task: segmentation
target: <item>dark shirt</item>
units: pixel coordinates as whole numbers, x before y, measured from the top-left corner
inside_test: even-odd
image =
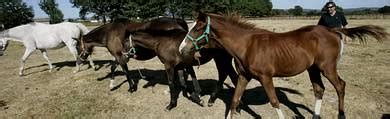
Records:
[[[327,26],[325,27],[334,28],[341,28],[342,26],[346,26],[348,23],[345,18],[344,14],[339,12],[337,12],[332,16],[328,13],[326,13],[322,14],[322,15],[318,23],[318,25]]]

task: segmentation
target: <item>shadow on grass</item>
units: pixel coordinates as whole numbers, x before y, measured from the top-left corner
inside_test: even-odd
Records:
[[[53,71],[54,70],[58,71],[65,67],[74,67],[75,69],[76,65],[76,62],[74,61],[66,61],[62,62],[52,63],[53,67]],[[95,67],[94,71],[95,70],[98,70],[102,68],[104,65],[108,64],[107,67],[111,65],[110,64],[112,60],[96,60],[94,61]],[[40,71],[36,71],[25,74],[23,75],[25,76],[49,70],[48,64],[46,63],[43,64],[29,67],[28,67],[23,70],[27,70],[40,67],[46,67],[48,68]],[[82,66],[83,65],[89,65],[88,69],[91,68],[93,68],[87,63],[89,62],[83,62]]]
[[[241,98],[242,102],[242,105],[240,105],[240,108],[251,115],[255,118],[261,118],[261,116],[251,109],[248,105],[261,105],[268,104],[269,102],[268,98],[265,92],[263,87],[259,86],[259,87],[248,89],[245,91],[243,97]],[[139,75],[138,70],[130,70],[130,78],[136,80],[145,80],[147,83],[141,87],[146,88],[157,84],[164,85],[168,85],[167,79],[166,77],[165,70],[159,70],[141,69],[140,71],[146,76],[143,78]],[[299,112],[298,108],[304,109],[308,112],[313,114],[314,112],[307,107],[301,104],[296,103],[289,100],[286,93],[294,94],[302,96],[302,94],[296,90],[280,87],[275,88],[280,103],[286,106],[295,113],[295,118],[304,118],[304,116]],[[232,97],[235,89],[226,84],[230,88],[226,89],[223,89],[218,93],[217,98],[223,101],[225,105],[226,109],[226,115],[229,110]],[[198,81],[202,91],[201,94],[202,96],[206,95],[210,95],[215,88],[217,84],[217,80],[211,79],[203,79]],[[191,81],[190,80],[186,82],[187,90],[190,94],[194,89]],[[127,82],[127,80],[125,80],[112,89],[112,91],[117,89]],[[124,72],[119,71],[114,72],[114,76],[120,76],[120,75],[124,76]],[[104,77],[97,79],[100,81],[104,79],[109,78],[112,74],[110,73]],[[187,99],[191,100],[188,96]]]

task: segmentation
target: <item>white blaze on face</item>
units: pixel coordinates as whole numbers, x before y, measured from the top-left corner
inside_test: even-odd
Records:
[[[186,36],[181,43],[179,47],[179,52],[182,53],[182,49],[186,46]],[[187,34],[188,35],[190,31],[193,31],[191,30],[195,27],[196,23],[195,21],[192,26],[190,28]]]

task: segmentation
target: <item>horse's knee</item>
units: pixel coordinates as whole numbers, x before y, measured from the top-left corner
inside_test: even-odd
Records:
[[[343,81],[339,76],[338,78],[338,84],[334,86],[336,86],[336,90],[341,93],[344,94],[346,84],[345,81]]]
[[[324,95],[325,88],[321,88],[318,87],[313,89],[314,91],[315,97],[319,99],[322,99],[323,93]]]

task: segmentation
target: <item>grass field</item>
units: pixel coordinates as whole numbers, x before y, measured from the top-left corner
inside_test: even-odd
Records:
[[[168,88],[163,65],[157,58],[145,61],[130,60],[128,64],[134,78],[139,79],[137,67],[148,77],[140,80],[138,91],[132,94],[127,92],[128,86],[122,73],[117,72],[116,81],[117,90],[110,91],[107,75],[111,72],[109,62],[112,58],[105,48],[96,48],[93,57],[98,70],[94,70],[86,65],[82,65],[82,71],[74,74],[72,72],[75,64],[70,52],[67,48],[48,51],[49,57],[55,66],[54,71],[50,73],[45,60],[38,51],[34,52],[27,61],[25,70],[26,76],[18,77],[19,61],[24,51],[23,44],[16,42],[10,42],[8,48],[0,58],[0,118],[200,118],[215,119],[224,118],[226,105],[229,105],[232,91],[226,87],[219,95],[214,107],[201,107],[181,95],[176,108],[169,112],[163,110],[169,101]],[[345,108],[347,117],[359,119],[377,119],[390,114],[390,39],[382,43],[375,42],[372,38],[365,46],[356,41],[351,41],[346,44],[344,55],[338,67],[339,74],[346,82]],[[299,114],[311,119],[315,101],[311,84],[306,72],[283,80],[275,78],[274,82],[284,114],[289,118]],[[240,115],[235,116],[241,118],[250,118],[258,116],[266,119],[271,118],[277,118],[277,114],[270,105],[264,91],[259,82],[252,80],[248,86],[243,101],[250,106],[242,110]],[[317,24],[317,20],[250,20],[259,27],[279,32],[289,31],[307,25]],[[324,83],[326,88],[321,111],[321,116],[325,119],[337,118],[338,110],[338,102],[335,90],[328,80],[323,78]],[[196,70],[203,91],[207,92],[214,86],[218,77],[214,63],[210,62]],[[383,20],[350,20],[348,27],[370,24],[381,26],[385,28],[390,32],[390,22]],[[207,93],[201,98],[206,101],[210,98]],[[231,82],[227,79],[226,84],[232,86]]]

